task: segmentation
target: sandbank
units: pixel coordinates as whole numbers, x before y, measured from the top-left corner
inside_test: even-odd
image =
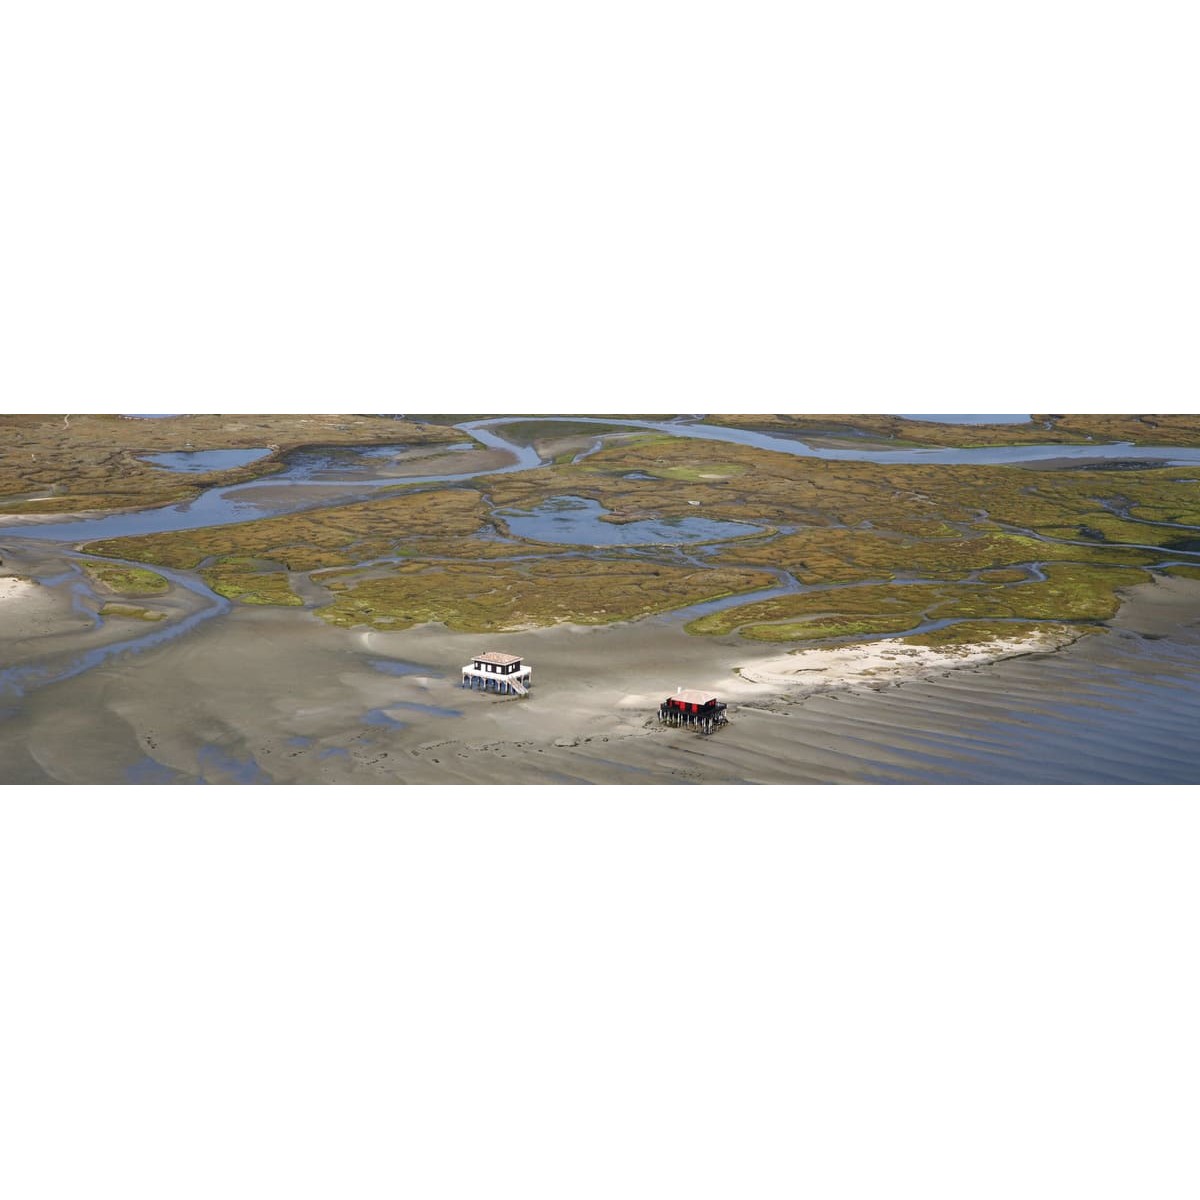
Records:
[[[0,726],[0,782],[459,783],[485,786],[578,783],[757,783],[1195,780],[1189,731],[1200,714],[1200,637],[1190,625],[1200,613],[1200,582],[1171,579],[1134,588],[1113,629],[1048,653],[1048,644],[1022,641],[964,653],[875,645],[785,654],[737,639],[688,636],[664,617],[604,627],[564,626],[482,638],[429,626],[392,633],[337,629],[302,610],[236,608],[179,638],[26,694]],[[535,670],[529,698],[508,699],[461,689],[458,667],[488,647],[522,654]],[[657,704],[679,686],[710,688],[729,701],[731,725],[710,738],[659,725]]]

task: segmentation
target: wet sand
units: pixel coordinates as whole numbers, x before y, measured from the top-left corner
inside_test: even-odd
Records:
[[[69,609],[69,600],[59,598],[56,594],[42,588],[34,581],[18,576],[0,576],[0,636],[16,650],[18,644],[52,630],[61,618],[63,608]]]
[[[119,654],[72,678],[0,698],[0,782],[127,783],[519,783],[1184,782],[1200,777],[1190,734],[1200,713],[1200,582],[1162,578],[1133,590],[1111,630],[1050,653],[1043,645],[998,647],[1006,661],[927,653],[889,658],[886,644],[840,656],[854,670],[837,670],[826,650],[797,655],[735,638],[692,638],[663,618],[606,627],[562,626],[494,637],[456,634],[434,625],[397,633],[350,631],[328,626],[307,611],[237,607],[151,649]],[[458,668],[476,653],[493,646],[521,654],[534,668],[534,688],[526,700],[462,690]],[[713,689],[730,703],[730,725],[711,737],[659,725],[656,706],[679,686]],[[0,626],[0,652],[9,663],[15,642]]]
[[[101,616],[101,608],[110,603],[162,614],[162,620],[152,623],[167,631],[209,607],[202,597],[172,582],[166,591],[144,596],[123,596],[92,582],[83,571],[80,560],[57,549],[28,542],[5,552],[5,568],[20,573],[0,578],[0,709],[15,697],[70,669],[88,656],[146,635],[150,623],[134,617],[117,615]]]

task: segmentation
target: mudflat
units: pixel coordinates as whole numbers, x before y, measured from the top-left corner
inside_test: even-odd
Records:
[[[1000,782],[1193,781],[1190,724],[1197,714],[1200,518],[1192,417],[1175,427],[1145,418],[1135,431],[1173,444],[1103,445],[1079,430],[1021,429],[1018,446],[993,445],[1001,430],[935,430],[938,448],[904,448],[911,429],[863,420],[857,449],[814,448],[811,428],[765,417],[762,431],[692,419],[497,418],[446,425],[433,418],[297,419],[278,428],[182,417],[112,454],[128,423],[14,426],[19,478],[2,481],[12,503],[0,522],[0,782],[143,783]],[[462,689],[460,666],[488,648],[520,654],[533,669],[532,695],[518,699]],[[659,723],[658,704],[681,687],[713,691],[729,705],[730,725],[710,737]],[[188,456],[177,481],[143,461],[153,444]],[[33,516],[25,501],[33,484],[54,490],[56,515]],[[1089,463],[1076,471],[1043,470],[1048,458]],[[1139,456],[1149,465],[1130,472],[1106,469]]]
[[[0,733],[0,782],[127,783],[264,783],[339,782],[391,784],[968,782],[1070,778],[1169,780],[1194,770],[1176,732],[1200,711],[1200,638],[1193,624],[1200,602],[1200,581],[1163,578],[1132,590],[1109,631],[1063,647],[1045,635],[962,651],[923,650],[888,643],[786,654],[735,638],[692,638],[664,617],[601,627],[561,626],[485,638],[428,625],[395,632],[338,629],[304,611],[241,607],[158,646],[117,654],[86,672],[8,698]],[[534,684],[529,698],[509,698],[462,689],[459,667],[493,644],[534,666]],[[658,703],[682,685],[715,691],[730,704],[730,726],[709,737],[659,724]],[[1074,748],[1068,755],[1033,749],[1035,730],[1047,746],[1056,735]],[[0,651],[8,662],[14,639],[3,634]],[[1145,694],[1156,688],[1166,699],[1147,707]]]

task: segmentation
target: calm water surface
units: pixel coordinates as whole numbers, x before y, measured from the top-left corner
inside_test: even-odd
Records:
[[[271,450],[263,448],[169,452],[142,454],[141,461],[172,471],[190,473],[205,473],[245,466],[268,455]]]
[[[748,524],[695,517],[638,520],[622,524],[610,523],[603,520],[611,512],[595,500],[567,495],[551,498],[531,510],[499,509],[495,513],[502,518],[515,536],[529,540],[575,545],[601,546],[671,544],[723,540],[762,532],[759,527]]]

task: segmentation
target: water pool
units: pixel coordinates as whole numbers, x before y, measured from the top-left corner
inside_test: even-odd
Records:
[[[531,510],[499,509],[495,513],[505,521],[513,535],[529,540],[575,545],[608,546],[624,546],[691,543],[722,540],[760,533],[762,528],[753,525],[698,517],[636,520],[619,524],[602,520],[610,512],[597,501],[577,496],[566,495],[551,498]]]

